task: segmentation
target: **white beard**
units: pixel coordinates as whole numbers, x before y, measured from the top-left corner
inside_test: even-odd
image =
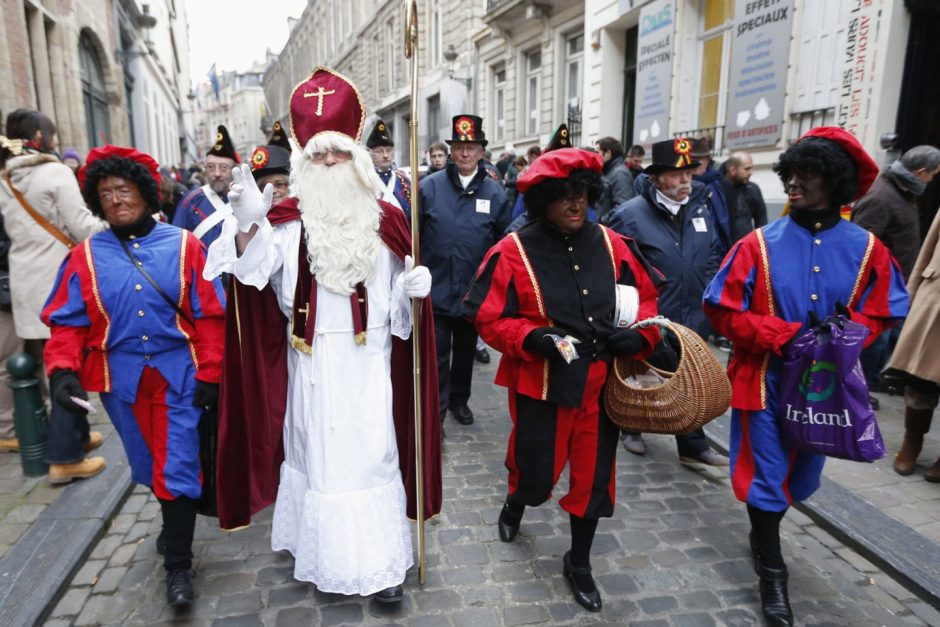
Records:
[[[368,155],[349,138],[338,134],[319,134],[309,141],[304,152],[293,152],[291,176],[291,194],[297,196],[305,233],[310,268],[318,283],[334,293],[348,295],[354,292],[356,284],[368,281],[374,274],[382,241],[379,235],[379,225],[382,211],[377,199],[380,183]],[[354,157],[350,161],[329,166],[313,163],[304,153],[321,151],[330,148],[351,152]]]

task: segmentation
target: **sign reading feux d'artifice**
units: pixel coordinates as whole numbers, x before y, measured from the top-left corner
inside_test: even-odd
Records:
[[[785,96],[793,0],[737,0],[736,6],[726,120],[725,144],[730,150],[776,144],[781,137]]]
[[[634,118],[634,144],[649,144],[669,137],[669,108],[671,92],[674,40],[674,2],[670,0],[657,0],[643,7],[640,13],[637,56],[636,99]]]

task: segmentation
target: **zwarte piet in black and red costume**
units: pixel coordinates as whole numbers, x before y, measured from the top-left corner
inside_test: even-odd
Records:
[[[590,611],[600,611],[602,602],[592,577],[589,555],[599,518],[612,516],[614,509],[614,474],[618,430],[604,412],[603,395],[609,367],[614,356],[648,357],[659,340],[658,329],[615,328],[617,291],[631,292],[636,307],[630,322],[656,316],[657,287],[663,277],[645,262],[632,240],[586,219],[588,206],[603,192],[601,156],[588,151],[568,148],[544,153],[518,180],[531,221],[493,246],[482,261],[463,304],[463,310],[486,342],[502,353],[495,383],[509,388],[509,410],[513,423],[507,451],[508,495],[498,520],[499,539],[510,543],[519,531],[525,509],[547,502],[565,466],[569,465],[570,487],[559,503],[570,516],[572,534],[571,549],[563,558],[563,572],[570,581],[576,601]],[[558,349],[573,340],[577,358],[569,362]]]

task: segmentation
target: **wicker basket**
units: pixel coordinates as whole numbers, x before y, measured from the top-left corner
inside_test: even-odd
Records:
[[[656,324],[676,335],[680,344],[679,364],[675,373],[665,373],[654,368],[646,362],[624,358],[616,358],[611,367],[605,390],[605,406],[611,421],[623,430],[647,433],[679,434],[694,431],[725,412],[731,404],[731,385],[725,371],[700,336],[687,327],[661,318],[641,322],[640,326]],[[661,386],[643,388],[628,384],[626,379],[634,374],[644,373],[651,369],[665,378]]]

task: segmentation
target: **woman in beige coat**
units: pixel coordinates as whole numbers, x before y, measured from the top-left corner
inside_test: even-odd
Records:
[[[892,466],[900,475],[909,475],[915,472],[916,462],[922,448],[924,436],[929,430],[934,411],[940,400],[940,355],[936,352],[940,343],[940,213],[939,211],[930,228],[908,281],[908,289],[911,300],[910,311],[899,337],[889,368],[907,373],[904,393],[906,407],[904,440]],[[940,483],[940,458],[926,471],[925,480]]]
[[[55,125],[49,117],[39,111],[20,109],[9,114],[6,123],[6,137],[0,138],[0,207],[4,227],[11,243],[8,257],[14,331],[17,337],[24,341],[26,352],[34,356],[41,365],[43,343],[50,335],[49,328],[40,321],[40,312],[54,284],[58,269],[70,248],[62,240],[78,242],[106,228],[107,224],[93,215],[86,207],[74,175],[68,167],[61,163],[55,152],[58,141]],[[90,477],[102,470],[106,464],[102,458],[96,457],[69,464],[50,464],[50,476],[57,484],[76,478]],[[99,432],[92,432],[85,446],[86,451],[99,446],[103,438]],[[17,192],[40,218],[33,217],[17,196]]]

